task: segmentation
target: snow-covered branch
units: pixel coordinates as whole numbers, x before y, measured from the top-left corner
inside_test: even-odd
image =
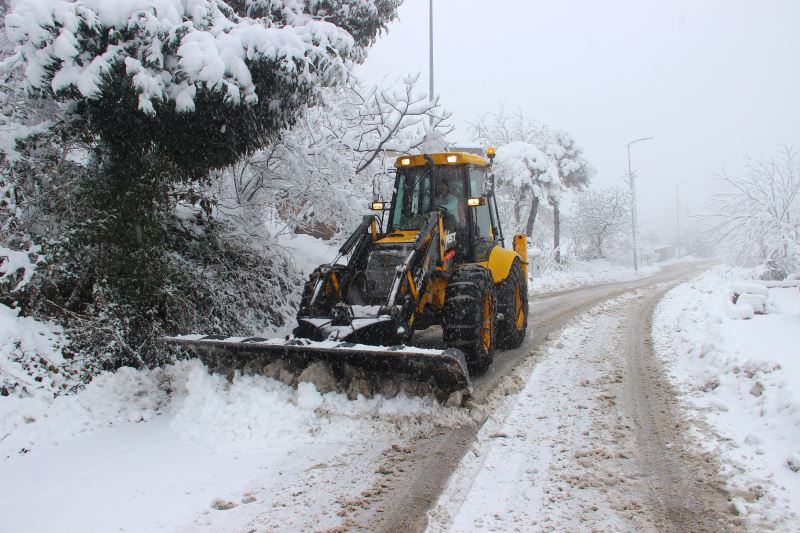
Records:
[[[777,158],[765,161],[750,161],[744,174],[739,176],[724,174],[720,177],[729,190],[715,196],[710,207],[714,224],[711,230],[713,237],[721,242],[731,259],[741,264],[764,264],[776,277],[792,272],[800,267],[800,186],[800,167],[797,160],[797,149],[786,147]]]

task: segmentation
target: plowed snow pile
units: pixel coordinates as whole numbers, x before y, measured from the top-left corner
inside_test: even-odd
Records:
[[[338,525],[337,500],[369,485],[371,461],[387,447],[435,427],[452,427],[471,422],[467,410],[442,407],[430,398],[411,398],[402,394],[388,400],[380,396],[351,400],[339,393],[320,394],[312,384],[302,383],[295,389],[263,376],[236,376],[231,383],[220,375],[211,375],[198,361],[184,361],[161,369],[142,371],[127,369],[101,375],[79,393],[55,397],[42,393],[26,397],[0,397],[0,500],[1,530],[20,531],[199,530],[236,530],[254,522],[289,529]]]
[[[664,359],[692,417],[698,439],[708,450],[721,457],[729,475],[733,500],[739,511],[756,527],[777,524],[780,530],[800,530],[800,390],[800,292],[797,287],[762,289],[767,301],[763,307],[765,314],[742,313],[742,298],[735,307],[731,300],[734,289],[748,285],[747,272],[719,266],[695,280],[671,290],[658,307],[653,330],[657,352]],[[757,311],[763,302],[756,302]]]

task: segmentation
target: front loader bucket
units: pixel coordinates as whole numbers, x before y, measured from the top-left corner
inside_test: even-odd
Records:
[[[281,359],[294,361],[303,365],[316,361],[326,361],[333,368],[339,368],[345,363],[379,375],[403,376],[420,381],[430,381],[445,392],[463,391],[465,399],[471,395],[472,387],[464,355],[460,350],[452,348],[441,350],[401,346],[386,347],[337,341],[312,341],[305,339],[267,339],[256,337],[235,337],[191,335],[162,337],[162,341],[183,346],[195,353],[207,364],[220,363],[220,359],[229,360],[242,367],[249,361],[254,359],[265,362]]]

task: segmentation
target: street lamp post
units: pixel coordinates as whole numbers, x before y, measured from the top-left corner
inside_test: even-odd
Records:
[[[429,101],[433,102],[434,96],[434,68],[433,29],[433,0],[430,0],[429,5]],[[432,131],[433,128],[433,117],[429,116],[429,126]]]
[[[646,137],[632,141],[626,145],[627,150],[629,173],[629,183],[631,191],[631,205],[632,227],[633,252],[634,270],[638,272],[637,234],[637,220],[636,197],[634,178],[631,165],[630,146],[638,142],[654,139],[654,137]]]
[[[434,61],[433,48],[433,0],[430,0],[429,5],[429,100],[433,101],[434,91],[434,72],[433,65]]]

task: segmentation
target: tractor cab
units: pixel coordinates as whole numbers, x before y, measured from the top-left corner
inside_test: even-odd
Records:
[[[457,262],[474,261],[484,261],[492,245],[504,243],[493,189],[493,179],[489,174],[489,162],[482,157],[466,153],[440,153],[399,157],[395,164],[397,170],[393,196],[386,226],[386,237],[376,244],[414,241],[430,213],[436,211],[441,213],[447,248],[455,251]]]

